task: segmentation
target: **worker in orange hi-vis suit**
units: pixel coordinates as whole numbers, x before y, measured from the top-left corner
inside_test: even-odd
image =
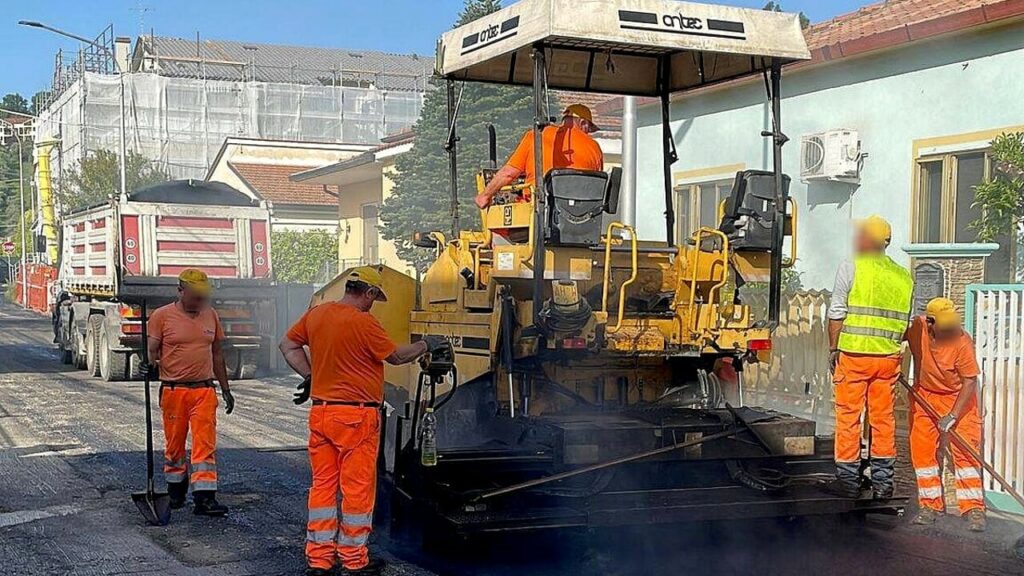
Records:
[[[961,320],[951,300],[937,297],[928,303],[924,315],[916,318],[906,333],[914,363],[914,386],[920,397],[943,417],[936,423],[915,401],[911,405],[910,422],[910,441],[911,457],[917,479],[920,510],[913,523],[923,525],[932,524],[944,510],[942,475],[937,452],[951,445],[956,484],[956,494],[960,514],[966,518],[969,531],[982,532],[986,527],[984,496],[980,465],[954,443],[940,443],[940,434],[955,432],[980,453],[982,422],[978,401],[978,376],[980,371],[976,358],[973,340],[962,328]]]
[[[847,498],[860,498],[862,485],[861,431],[865,413],[871,428],[870,457],[871,483],[873,498],[892,498],[894,487],[896,451],[894,405],[894,387],[900,375],[902,342],[910,319],[913,285],[909,271],[896,263],[885,252],[891,241],[891,226],[882,217],[872,216],[858,222],[855,239],[855,257],[839,267],[827,316],[831,352],[829,360],[833,373],[835,408],[835,444],[836,480],[828,485],[828,492]]]
[[[443,345],[444,339],[429,337],[417,343],[396,346],[369,311],[376,301],[387,301],[378,267],[364,266],[355,269],[348,275],[344,297],[340,301],[323,303],[309,310],[294,324],[281,341],[280,348],[288,364],[303,378],[294,399],[296,404],[303,404],[312,397],[313,405],[310,410],[308,451],[312,473],[312,483],[308,498],[308,518],[305,550],[308,576],[328,576],[339,559],[347,574],[379,574],[384,565],[378,560],[370,561],[367,545],[371,531],[376,488],[377,461],[383,397],[384,362],[395,365],[411,362],[428,351]],[[340,523],[338,511],[339,495],[341,499]]]
[[[154,311],[148,322],[148,345],[149,364],[141,368],[161,380],[159,398],[166,441],[164,470],[172,508],[183,508],[190,483],[192,488],[195,515],[224,516],[229,510],[216,499],[218,481],[216,457],[216,411],[218,403],[213,378],[219,382],[227,415],[234,410],[234,399],[229,387],[222,349],[224,334],[217,314],[209,304],[212,287],[206,274],[199,269],[186,269],[179,274],[178,300]],[[191,472],[189,476],[186,442],[190,430],[192,435]]]

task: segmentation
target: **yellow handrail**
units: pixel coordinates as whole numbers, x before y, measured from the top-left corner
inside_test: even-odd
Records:
[[[791,212],[789,213],[791,217],[791,242],[790,257],[788,262],[783,258],[782,267],[792,267],[795,263],[797,256],[797,215],[798,211],[796,202],[794,198],[790,197],[786,199],[791,205]],[[785,224],[783,221],[783,227]]]
[[[619,287],[619,301],[617,315],[617,322],[614,328],[606,326],[606,333],[614,333],[621,329],[624,317],[626,288],[634,282],[638,275],[638,251],[637,238],[634,228],[619,222],[611,222],[608,227],[605,239],[605,254],[603,278],[602,307],[603,312],[607,315],[608,294],[611,270],[611,249],[612,233],[616,228],[625,230],[630,233],[631,247],[631,277]]]
[[[724,233],[719,230],[704,227],[697,230],[693,235],[695,245],[692,260],[688,309],[693,319],[691,323],[693,329],[696,328],[698,316],[695,312],[696,285],[697,281],[699,259],[701,252],[701,238],[704,234],[715,235],[719,236],[722,240],[723,244],[722,248],[723,274],[723,280],[713,286],[709,293],[708,302],[713,302],[713,297],[716,291],[722,287],[726,282],[728,271],[728,251],[729,245],[728,238]]]

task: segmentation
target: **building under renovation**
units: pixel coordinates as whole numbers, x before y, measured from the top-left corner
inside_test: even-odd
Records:
[[[47,106],[40,114],[37,136],[56,138],[60,143],[57,169],[68,169],[90,152],[101,149],[117,150],[123,129],[126,150],[140,154],[176,178],[203,178],[226,137],[355,144],[376,144],[386,135],[410,126],[418,119],[433,67],[433,58],[366,51],[257,44],[196,38],[184,39],[147,35],[137,39],[115,38],[110,27],[69,61],[65,53],[57,53],[53,83]]]

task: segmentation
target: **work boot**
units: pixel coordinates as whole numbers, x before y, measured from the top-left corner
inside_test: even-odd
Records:
[[[860,491],[859,487],[845,480],[837,478],[825,484],[823,490],[829,494],[843,498],[856,499],[860,497]]]
[[[968,511],[965,515],[968,525],[968,530],[972,532],[985,532],[987,525],[987,521],[984,509],[976,508]]]
[[[184,507],[186,503],[188,489],[189,485],[188,480],[184,480],[179,482],[167,482],[168,493],[170,497],[170,505],[171,509],[180,509]]]
[[[922,507],[911,523],[915,525],[933,525],[937,520],[940,512],[928,507]]]
[[[333,570],[324,568],[314,567],[307,567],[304,573],[307,576],[333,576]]]
[[[881,458],[871,457],[870,462],[872,491],[875,499],[887,499],[892,498],[894,494],[895,476],[895,458]]]
[[[193,491],[194,509],[194,514],[203,516],[220,517],[225,516],[228,512],[228,508],[217,501],[215,497],[216,491]]]
[[[354,570],[345,568],[344,573],[347,576],[377,576],[381,574],[386,565],[385,561],[378,559],[371,559],[366,566]]]

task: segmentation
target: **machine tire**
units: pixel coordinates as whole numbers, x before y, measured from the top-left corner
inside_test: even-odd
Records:
[[[99,357],[98,362],[100,371],[100,375],[105,382],[124,381],[126,375],[128,355],[114,351],[110,345],[109,337],[106,331],[101,328],[98,351]]]
[[[141,357],[136,353],[127,354],[127,380],[131,381],[142,380],[142,374],[140,370]]]
[[[103,329],[104,317],[100,314],[94,314],[89,317],[87,328],[85,345],[86,353],[86,370],[90,376],[100,376],[99,353],[99,335]]]
[[[81,351],[82,347],[81,336],[76,327],[72,326],[70,334],[70,344],[69,344],[72,356],[71,364],[77,369],[84,370],[87,368],[86,363],[87,358],[85,353]]]
[[[257,365],[255,357],[240,350],[232,350],[226,357],[225,362],[229,378],[232,380],[239,380],[252,379],[256,377]]]
[[[62,322],[58,327],[58,337],[57,335],[59,354],[60,360],[62,364],[69,365],[73,363],[74,357],[73,350],[70,346],[74,343],[70,339],[66,340],[59,337],[63,330]]]

